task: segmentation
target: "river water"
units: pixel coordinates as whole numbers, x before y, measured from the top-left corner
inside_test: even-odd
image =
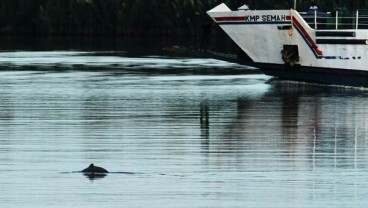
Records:
[[[179,207],[367,207],[368,183],[368,108],[368,89],[317,85],[272,79],[249,67],[208,58],[176,57],[150,51],[132,55],[132,49],[123,44],[120,48],[94,50],[67,46],[53,48],[41,47],[36,50],[18,46],[2,48],[0,57],[0,207],[148,207],[152,208]],[[111,172],[105,176],[89,177],[79,172],[91,163],[104,167]]]

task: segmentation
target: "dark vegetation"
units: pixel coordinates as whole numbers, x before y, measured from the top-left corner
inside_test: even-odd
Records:
[[[223,2],[233,9],[246,3],[253,9],[286,9],[291,8],[293,4],[293,0],[0,0],[0,34],[5,35],[16,35],[59,36],[105,36],[146,35],[157,36],[200,35],[200,30],[201,26],[207,19],[206,11]],[[332,0],[316,0],[321,9],[326,10],[331,10],[343,6],[349,9],[362,9],[368,7],[368,0],[356,0],[352,1]],[[298,0],[298,10],[305,10],[308,6],[309,2],[304,0]]]

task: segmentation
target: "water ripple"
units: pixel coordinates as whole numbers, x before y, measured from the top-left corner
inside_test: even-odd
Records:
[[[173,69],[178,66],[193,67],[226,68],[231,71],[232,64],[210,59],[179,59],[160,57],[129,57],[113,54],[103,54],[98,57],[95,53],[60,52],[9,52],[0,54],[0,63],[4,70],[0,72],[0,203],[5,207],[218,207],[366,207],[368,159],[367,125],[367,91],[351,88],[330,87],[292,82],[269,81],[269,77],[255,73],[225,74],[159,73],[161,66]],[[56,71],[46,66],[84,64],[90,66],[116,63],[141,66],[153,65],[149,72],[118,71],[105,66],[98,70],[84,70]],[[93,162],[113,172],[94,181],[74,171],[81,170]],[[47,70],[16,70],[7,64],[22,67],[31,65],[44,66]],[[119,172],[128,172],[137,174],[119,174]]]
[[[206,68],[217,69],[238,70],[243,69],[254,69],[250,67],[219,60],[207,58],[203,59],[199,58],[184,58],[162,57],[155,56],[133,57],[128,57],[124,55],[124,52],[90,52],[68,51],[18,51],[16,52],[0,52],[0,66],[6,66],[15,68],[28,67],[48,68],[52,67],[81,69],[82,68],[96,68],[101,67],[108,68],[139,69],[157,69],[161,70],[168,69],[202,69]]]

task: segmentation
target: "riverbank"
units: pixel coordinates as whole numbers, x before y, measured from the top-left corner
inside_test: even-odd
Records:
[[[4,51],[15,50],[30,50],[34,51],[55,50],[63,50],[86,51],[92,50],[109,51],[128,51],[134,55],[138,55],[143,52],[146,54],[159,54],[163,55],[169,51],[163,49],[166,49],[174,46],[178,46],[197,51],[200,49],[201,37],[193,37],[189,36],[185,37],[149,37],[145,36],[131,37],[113,37],[109,36],[95,37],[36,37],[14,36],[0,36],[0,40],[2,43],[0,46],[0,50]],[[237,54],[238,50],[236,45],[228,37],[220,35],[222,36],[211,36],[209,41],[208,50],[211,51],[215,51],[228,54]],[[180,51],[176,55],[187,55]]]

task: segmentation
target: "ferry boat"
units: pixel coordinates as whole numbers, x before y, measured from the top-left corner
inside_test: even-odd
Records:
[[[330,13],[322,13],[317,11],[306,13],[299,12],[293,9],[287,10],[250,10],[246,7],[242,7],[235,11],[230,10],[225,4],[221,4],[206,13],[208,14],[242,50],[244,59],[248,60],[248,64],[259,68],[267,75],[284,79],[326,84],[357,86],[368,87],[368,29],[363,29],[364,18],[357,12],[355,17],[353,17],[344,22],[342,17],[339,17],[338,12]],[[307,22],[308,19],[313,21]]]

